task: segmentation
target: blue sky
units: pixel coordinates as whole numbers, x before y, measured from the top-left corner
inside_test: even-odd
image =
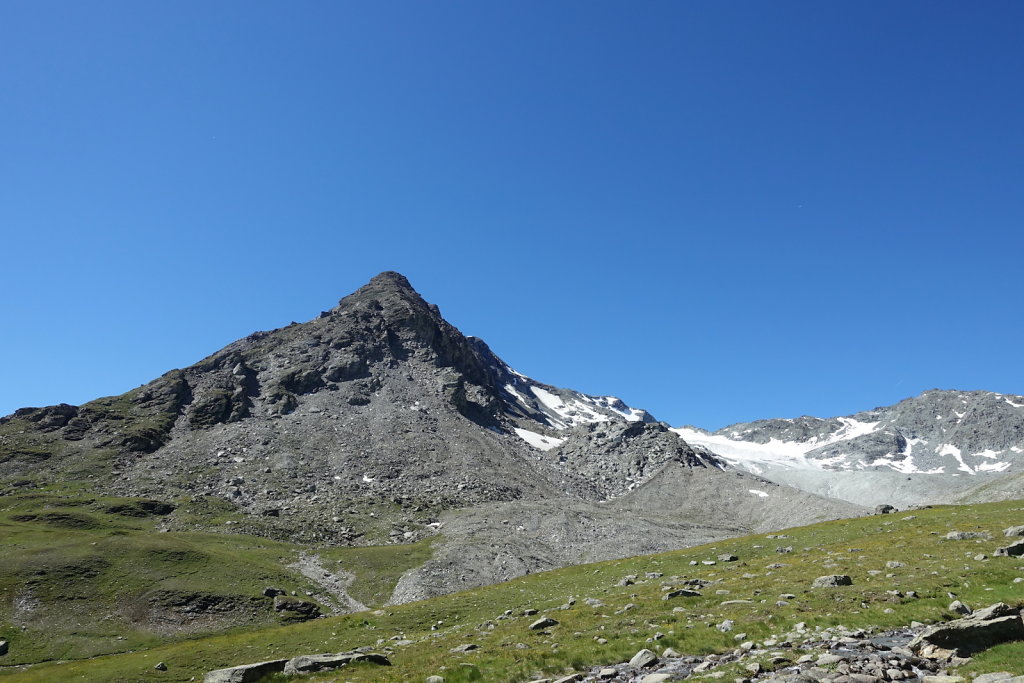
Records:
[[[890,403],[933,387],[1023,393],[1024,54],[1019,35],[1024,5],[1018,2],[362,2],[40,2],[0,2],[0,415],[26,405],[78,402],[125,391],[254,331],[310,319],[383,269],[399,270],[463,332],[483,337],[512,367],[541,381],[597,394],[615,394],[671,423],[714,427],[760,417],[845,414]]]

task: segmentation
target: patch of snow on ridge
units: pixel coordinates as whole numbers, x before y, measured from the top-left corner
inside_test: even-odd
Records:
[[[842,455],[823,460],[816,460],[805,457],[807,453],[814,449],[877,432],[879,422],[862,422],[852,418],[837,418],[843,426],[825,439],[813,438],[806,442],[791,442],[773,438],[766,445],[734,439],[721,435],[709,434],[684,427],[671,429],[690,444],[703,446],[733,464],[739,464],[755,474],[761,473],[754,463],[793,469],[806,469],[823,470],[829,465],[837,465],[849,470]]]
[[[550,450],[562,444],[564,440],[558,438],[547,436],[521,428],[514,428],[515,433],[530,445],[544,451]]]
[[[1010,400],[1010,398],[1003,396],[1004,400],[1011,406],[1017,408],[1024,408],[1024,403],[1019,404],[1014,402]]]
[[[1001,453],[991,449],[986,449],[980,452],[971,454],[972,457],[981,457],[985,458],[994,459],[998,457]]]
[[[683,427],[670,429],[690,444],[704,446],[732,464],[743,463],[756,463],[796,469],[822,469],[820,465],[807,459],[804,454],[813,447],[803,443],[789,442],[773,439],[767,445],[731,439],[722,435],[708,434]]]
[[[936,449],[937,454],[941,456],[952,455],[961,465],[956,469],[958,469],[970,474],[977,474],[974,470],[964,462],[960,449],[952,444],[943,444]]]
[[[982,471],[1001,472],[1008,470],[1010,466],[1010,462],[999,462],[995,463],[983,462],[977,466],[977,471],[982,472]]]
[[[530,390],[544,406],[556,414],[567,424],[571,426],[588,423],[606,422],[611,421],[610,417],[595,410],[595,405],[603,405],[601,400],[593,400],[581,394],[574,394],[576,398],[565,400],[555,394],[535,386],[530,386]],[[615,401],[624,406],[619,400],[612,397]],[[614,410],[618,413],[625,415],[621,410]]]
[[[749,492],[750,493],[762,498],[770,497],[768,493],[760,490],[754,489],[750,489]]]
[[[510,384],[506,384],[503,388],[507,391],[513,396],[521,403],[528,406],[529,404],[525,396],[517,391],[514,386]]]

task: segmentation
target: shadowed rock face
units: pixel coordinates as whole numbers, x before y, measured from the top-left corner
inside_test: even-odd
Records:
[[[82,405],[24,409],[0,421],[0,456],[6,481],[84,480],[96,491],[164,501],[212,496],[226,500],[247,516],[232,531],[338,544],[407,543],[441,532],[433,563],[403,580],[405,599],[450,591],[575,562],[670,549],[747,532],[771,519],[799,523],[855,513],[860,510],[732,472],[704,449],[694,449],[644,411],[631,409],[613,396],[596,397],[539,383],[513,371],[480,340],[462,335],[399,274],[386,271],[309,322],[249,335],[187,368],[175,370],[131,392]],[[529,444],[544,440],[558,448],[545,452]],[[179,517],[171,512],[163,524],[173,531]],[[502,521],[518,518],[514,536]]]

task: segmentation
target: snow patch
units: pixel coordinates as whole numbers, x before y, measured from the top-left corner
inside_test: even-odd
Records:
[[[959,448],[951,444],[943,444],[936,449],[937,454],[941,456],[951,455],[958,461],[960,465],[957,469],[965,472],[969,474],[976,474],[975,470],[965,463]]]
[[[522,394],[517,391],[515,387],[511,384],[504,385],[504,389],[512,395],[518,401],[524,405],[529,405],[527,398]]]
[[[547,436],[521,428],[514,428],[515,433],[530,445],[538,449],[546,451],[550,450],[562,444],[565,440],[554,437]]]
[[[978,471],[1002,472],[1010,468],[1010,462],[999,462],[993,463],[985,462],[980,464],[976,467]]]
[[[768,493],[760,490],[754,489],[749,489],[749,493],[750,493],[762,498],[770,497]]]
[[[877,431],[879,422],[862,422],[853,418],[837,418],[842,426],[827,438],[820,441],[816,437],[807,442],[792,442],[773,438],[765,445],[720,435],[708,434],[684,427],[671,429],[690,444],[704,446],[733,465],[739,465],[757,475],[764,471],[756,465],[776,466],[791,469],[824,470],[830,465],[838,465],[850,469],[845,464],[845,456],[841,455],[828,459],[813,459],[807,457],[807,453],[814,449],[860,437]],[[738,433],[733,431],[730,436],[737,437]]]
[[[1011,406],[1017,408],[1024,408],[1024,403],[1019,404],[1012,401],[1007,397],[1004,397],[1004,400]]]

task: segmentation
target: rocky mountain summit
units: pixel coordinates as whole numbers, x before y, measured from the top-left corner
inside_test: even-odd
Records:
[[[405,543],[436,537],[433,560],[403,579],[395,599],[424,597],[575,562],[669,549],[764,528],[766,520],[791,524],[856,514],[862,509],[736,472],[706,449],[692,447],[648,414],[612,397],[596,397],[543,384],[513,371],[480,340],[462,335],[399,274],[387,271],[309,322],[249,335],[187,368],[172,371],[133,391],[84,404],[22,409],[0,420],[0,489],[10,491],[74,481],[99,494],[143,497],[180,508],[164,518],[163,529],[185,529],[196,522],[185,513],[200,500],[217,498],[245,516],[226,531],[330,544],[366,545]]]

